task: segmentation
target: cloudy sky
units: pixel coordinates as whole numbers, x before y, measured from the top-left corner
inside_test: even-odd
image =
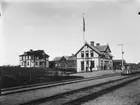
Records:
[[[140,4],[139,0],[91,0],[87,1],[85,0],[79,1],[81,0],[71,1],[54,1],[34,0],[36,1],[30,0],[25,0],[22,2],[20,2],[24,0],[5,0],[1,4],[1,9],[2,15],[0,18],[1,29],[0,38],[0,57],[1,57],[0,61],[0,65],[7,64],[15,65],[19,64],[19,55],[26,51],[31,49],[36,50],[40,49],[45,51],[50,56],[50,60],[57,56],[69,55],[74,54],[82,47],[83,43],[82,17],[82,13],[85,13],[86,29],[85,35],[87,42],[93,41],[102,45],[109,44],[112,51],[112,55],[114,55],[114,59],[121,59],[121,47],[117,46],[119,44],[124,44],[124,59],[128,62],[132,62],[136,63],[140,62],[140,17],[138,13],[140,10]]]

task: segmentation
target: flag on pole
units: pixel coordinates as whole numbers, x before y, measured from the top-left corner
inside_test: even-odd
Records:
[[[84,13],[83,14],[83,30],[85,33],[85,24]]]

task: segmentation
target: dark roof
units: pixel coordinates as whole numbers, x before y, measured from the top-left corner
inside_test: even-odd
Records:
[[[94,46],[88,44],[89,47],[99,54],[101,54],[100,50],[98,49]]]
[[[62,57],[56,57],[52,60],[55,61],[60,61]]]
[[[95,46],[99,51],[104,52],[105,52],[108,47],[108,45],[102,45],[100,46]]]
[[[102,54],[107,55],[113,57],[113,55],[109,53],[104,53]]]
[[[113,60],[113,62],[118,62],[119,63],[123,61],[120,59],[115,59],[117,60]],[[127,61],[123,60],[124,63],[127,63],[125,62]]]
[[[76,57],[74,56],[63,56],[61,57],[56,57],[52,60],[55,61],[59,61],[63,58],[65,58],[67,60],[76,60]]]
[[[49,55],[48,55],[43,51],[45,50],[33,50],[35,51],[31,50],[30,51],[24,52],[24,54],[18,56],[32,55],[38,56],[42,56],[49,57]]]
[[[68,60],[76,60],[76,57],[74,56],[70,56]]]

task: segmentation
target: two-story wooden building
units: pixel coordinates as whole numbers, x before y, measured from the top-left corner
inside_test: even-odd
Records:
[[[43,51],[45,50],[37,50],[33,51],[32,49],[29,51],[23,53],[25,54],[19,55],[20,61],[20,66],[23,67],[49,67],[49,55],[48,55]]]
[[[112,69],[113,67],[113,59],[112,61],[113,55],[112,57],[110,48],[108,44],[106,45],[100,45],[98,42],[95,46],[94,43],[94,41],[91,41],[90,44],[86,43],[81,47],[83,48],[79,48],[81,49],[75,54],[77,60],[76,64],[77,62],[77,72],[87,71],[98,70],[103,70]]]

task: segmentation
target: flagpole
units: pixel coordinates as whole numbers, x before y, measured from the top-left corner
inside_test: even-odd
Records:
[[[85,45],[86,40],[85,42],[85,31],[83,31],[83,42]]]
[[[83,14],[83,42],[85,45],[86,40],[85,42],[85,24],[84,13]]]
[[[85,44],[85,19],[84,19],[84,13],[83,13],[83,46]],[[86,71],[86,62],[85,62],[85,54],[84,54],[83,61],[84,61],[84,71]],[[85,52],[84,52],[85,53]]]

